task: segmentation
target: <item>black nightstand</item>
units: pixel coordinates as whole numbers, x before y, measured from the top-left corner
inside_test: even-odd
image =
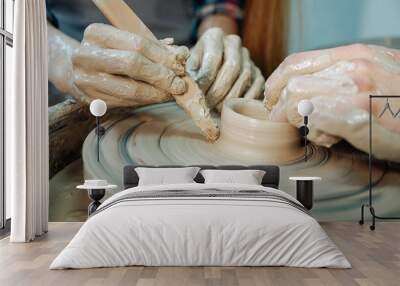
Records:
[[[296,181],[296,198],[306,209],[311,210],[313,206],[313,182],[316,180],[321,180],[321,178],[319,177],[290,177],[289,179],[293,181]]]

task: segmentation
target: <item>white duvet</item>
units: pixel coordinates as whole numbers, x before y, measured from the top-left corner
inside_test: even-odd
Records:
[[[350,264],[342,253],[330,239],[314,218],[289,204],[255,198],[215,198],[211,197],[157,198],[123,201],[114,204],[110,203],[134,192],[177,190],[202,190],[206,189],[229,190],[259,190],[283,196],[297,203],[292,197],[279,190],[260,186],[221,184],[180,184],[180,185],[146,186],[131,188],[114,195],[101,205],[104,209],[88,219],[68,245],[51,264],[49,269],[105,267],[136,265],[155,266],[204,266],[208,265],[221,266],[280,266],[350,268]]]

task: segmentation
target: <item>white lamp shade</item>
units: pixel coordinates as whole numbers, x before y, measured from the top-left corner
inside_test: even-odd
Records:
[[[301,100],[298,104],[298,113],[302,116],[308,116],[313,112],[314,108],[314,107],[313,103],[309,100]]]
[[[107,106],[105,102],[103,100],[99,99],[94,99],[90,104],[90,111],[93,116],[99,117],[103,116],[106,112],[107,110]]]

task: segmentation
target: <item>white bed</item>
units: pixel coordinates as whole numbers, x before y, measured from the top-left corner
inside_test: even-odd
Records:
[[[139,186],[125,190],[107,199],[100,207],[97,212],[88,219],[68,245],[51,264],[50,269],[108,267],[135,265],[156,266],[278,266],[350,268],[350,263],[327,235],[315,219],[306,212],[296,200],[282,191],[264,186],[229,184],[204,184],[193,183],[155,186]]]

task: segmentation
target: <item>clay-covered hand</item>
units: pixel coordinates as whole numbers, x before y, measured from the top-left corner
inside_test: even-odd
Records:
[[[106,101],[109,107],[134,107],[167,101],[175,99],[178,105],[184,109],[202,131],[208,140],[215,141],[219,135],[218,126],[212,118],[203,93],[192,79],[186,75],[184,66],[189,55],[189,51],[186,47],[174,46],[172,39],[152,40],[153,36],[149,35],[143,37],[102,24],[91,24],[85,31],[82,44],[48,24],[49,70],[49,79],[59,91],[71,95],[81,103],[87,103],[96,98],[100,98]]]
[[[262,95],[264,79],[260,71],[251,60],[248,50],[242,46],[241,38],[236,35],[225,35],[223,31],[219,28],[209,28],[201,37],[191,51],[186,68],[189,74],[198,84],[205,94],[207,103],[210,108],[221,108],[224,99],[244,96],[250,98],[257,98]]]
[[[185,81],[181,78],[185,73],[185,63],[190,51],[185,47],[169,47],[170,41],[153,41],[129,32],[120,30],[109,25],[96,23],[88,26],[85,30],[81,45],[72,53],[73,73],[73,80],[75,84],[85,95],[84,99],[88,102],[96,98],[102,98],[110,107],[125,106],[137,106],[162,102],[172,99],[171,95],[183,94],[187,88]]]
[[[296,126],[302,125],[302,119],[297,110],[297,103],[303,99],[310,99],[316,108],[310,117],[310,130],[309,139],[319,145],[329,147],[342,139],[346,140],[358,149],[368,152],[369,124],[369,94],[382,95],[400,94],[400,51],[378,46],[355,44],[353,45],[323,50],[300,53],[289,56],[266,81],[265,88],[265,104],[269,112],[270,119],[276,121],[288,121]],[[400,161],[400,113],[394,118],[390,111],[380,116],[387,102],[385,99],[374,100],[372,107],[373,121],[373,149],[375,157],[395,161]],[[396,115],[400,108],[400,100],[389,100],[392,112]]]

